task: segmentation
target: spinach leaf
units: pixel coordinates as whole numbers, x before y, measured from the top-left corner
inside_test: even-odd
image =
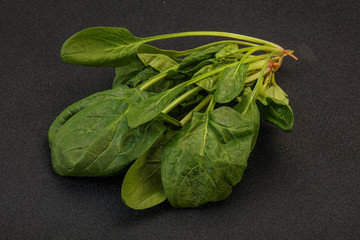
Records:
[[[175,97],[185,88],[185,84],[180,84],[175,87],[162,92],[152,96],[142,101],[138,104],[129,110],[127,117],[129,127],[133,128],[150,121],[155,118],[159,114],[160,114],[162,110],[166,108]]]
[[[209,59],[214,57],[217,52],[224,48],[227,44],[220,44],[222,45],[213,46],[201,51],[193,53],[184,58],[180,64],[179,69],[181,70],[191,65],[196,64],[204,60]]]
[[[164,188],[169,201],[173,206],[180,207],[195,207],[207,202],[224,200],[231,193],[232,187],[240,181],[243,173],[247,165],[247,159],[251,150],[251,143],[253,132],[253,123],[249,120],[231,108],[227,107],[220,107],[211,112],[202,113],[194,112],[190,123],[186,125],[166,144],[163,150],[162,160],[161,175]]]
[[[264,104],[264,101],[256,100],[259,109],[261,118],[276,125],[280,128],[285,131],[290,132],[292,131],[294,119],[293,112],[290,106],[287,104],[275,98],[274,98],[266,96],[262,97],[265,98],[266,104]]]
[[[58,174],[66,176],[108,176],[117,174],[132,161],[147,150],[152,145],[165,129],[163,125],[154,121],[136,128],[129,128],[127,124],[126,117],[127,113],[131,107],[141,100],[145,98],[147,95],[135,89],[131,89],[124,87],[119,87],[105,92],[107,96],[83,108],[72,116],[59,127],[56,123],[57,130],[52,134],[51,145],[52,164],[54,169]],[[65,112],[70,111],[66,108]]]
[[[238,112],[249,119],[253,122],[253,136],[251,146],[251,150],[253,149],[256,143],[257,138],[260,126],[260,114],[257,106],[252,95],[253,95],[253,93],[250,87],[246,87],[248,88],[245,88],[243,93],[239,98],[238,97],[239,103],[234,106],[233,108]]]
[[[196,85],[200,86],[201,87],[210,93],[211,93],[216,89],[219,76],[219,74],[214,74],[196,83]],[[193,79],[198,77],[204,74],[212,71],[222,66],[222,65],[218,63],[214,63],[201,68],[200,70],[193,75]]]
[[[216,53],[215,58],[218,59],[227,57],[237,53],[239,50],[238,45],[233,43],[231,44],[230,44],[225,47],[218,52]]]
[[[91,27],[83,30],[75,34],[66,40],[61,50],[61,56],[62,60],[68,63],[79,65],[106,67],[115,67],[120,66],[129,61],[132,61],[136,56],[137,49],[143,44],[143,39],[135,37],[125,28],[103,27]]]
[[[144,68],[144,65],[138,57],[136,57],[132,59],[132,60],[125,63],[121,66],[119,66],[115,68],[116,75],[113,81],[112,89],[126,83],[137,74]]]
[[[138,86],[138,85],[155,76],[158,74],[158,71],[157,71],[153,68],[149,66],[143,69],[134,76],[131,79],[127,80],[125,84],[129,87],[133,88]]]
[[[166,196],[163,187],[161,179],[161,158],[163,146],[171,137],[176,131],[168,131],[161,136],[160,136],[150,149],[138,158],[132,165],[127,172],[123,181],[121,193],[123,202],[128,206],[134,209],[145,209],[156,205],[166,200]]]
[[[216,90],[214,94],[214,98],[216,102],[221,103],[227,103],[231,101],[240,94],[243,89],[247,75],[248,64],[242,64],[240,61],[237,65],[228,67],[223,70],[220,74]]]
[[[159,54],[139,53],[138,56],[143,63],[147,66],[150,66],[157,70],[157,71],[162,72],[178,64],[175,60],[165,55]]]

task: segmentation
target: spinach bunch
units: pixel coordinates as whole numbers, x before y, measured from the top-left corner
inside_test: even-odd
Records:
[[[274,124],[285,131],[292,131],[294,118],[287,94],[275,82],[275,72],[280,66],[284,57],[288,55],[296,59],[292,52],[268,41],[236,34],[220,32],[188,32],[169,34],[143,38],[135,37],[125,28],[93,27],[81,31],[70,37],[64,44],[61,51],[61,57],[65,62],[79,65],[115,68],[115,76],[112,89],[96,93],[73,104],[64,110],[55,120],[49,130],[49,143],[51,148],[52,166],[56,173],[65,176],[112,176],[127,170],[122,187],[122,200],[128,206],[135,209],[146,209],[167,200],[175,207],[195,207],[205,203],[223,200],[231,193],[232,189],[241,179],[247,164],[247,160],[256,142],[261,118]],[[148,45],[151,41],[188,36],[214,36],[227,37],[232,40],[215,42],[186,51],[164,50]]]

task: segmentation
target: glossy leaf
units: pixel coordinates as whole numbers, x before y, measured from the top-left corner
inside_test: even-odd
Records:
[[[184,58],[180,64],[179,69],[183,69],[194,64],[197,64],[204,60],[212,58],[214,58],[215,54],[226,46],[226,44],[220,44],[222,45],[213,46],[201,51],[191,54]]]
[[[128,124],[131,128],[133,128],[150,121],[153,119],[165,109],[170,103],[186,86],[182,84],[152,96],[142,101],[131,109],[130,110],[127,116]]]
[[[266,104],[265,105],[263,101],[257,101],[257,103],[260,113],[261,118],[276,125],[280,128],[285,131],[291,132],[293,127],[294,118],[293,113],[291,107],[287,104],[278,100],[279,99],[268,97],[264,97],[266,102]]]
[[[66,176],[108,176],[117,174],[132,161],[147,150],[156,140],[166,128],[161,124],[156,122],[152,122],[136,128],[129,128],[127,124],[126,117],[127,113],[131,107],[148,95],[136,89],[131,89],[124,87],[119,87],[105,92],[107,96],[85,107],[73,115],[52,133],[51,147],[52,163],[54,169],[58,174]],[[65,112],[69,112],[68,108]]]
[[[161,158],[163,146],[174,133],[169,134],[164,134],[155,142],[151,148],[137,159],[128,170],[123,181],[121,193],[123,202],[132,209],[144,209],[152,207],[166,200],[166,196],[163,187],[161,177]]]
[[[253,97],[251,87],[246,87],[248,88],[245,88],[243,93],[239,98],[239,103],[234,106],[233,108],[238,112],[249,119],[253,122],[253,136],[252,140],[251,149],[253,149],[256,143],[257,138],[260,126],[260,114],[257,106],[255,102]]]
[[[229,44],[218,52],[216,53],[215,58],[218,59],[227,57],[232,55],[238,53],[239,49],[238,45],[233,43],[231,44]]]
[[[65,62],[78,65],[105,67],[116,67],[124,65],[125,63],[133,60],[136,56],[137,49],[143,44],[143,40],[140,38],[134,37],[129,31],[124,28],[106,27],[91,27],[83,30],[75,34],[66,40],[61,50],[61,57]]]
[[[140,53],[138,56],[143,63],[147,66],[150,66],[160,72],[161,72],[165,71],[172,67],[179,64],[175,61],[175,60],[165,55],[159,54]]]
[[[253,123],[249,120],[231,108],[227,107],[221,107],[213,111],[204,113],[194,112],[191,121],[176,134],[165,146],[163,151],[161,173],[164,189],[169,201],[173,206],[180,207],[195,207],[208,202],[219,201],[224,199],[232,192],[232,187],[240,181],[247,164],[247,160],[251,150],[251,143],[253,132]]]
[[[231,101],[240,94],[244,87],[246,76],[247,78],[247,71],[248,65],[241,64],[240,61],[237,65],[228,67],[223,70],[220,74],[216,90],[214,94],[214,100],[219,103],[227,103]]]

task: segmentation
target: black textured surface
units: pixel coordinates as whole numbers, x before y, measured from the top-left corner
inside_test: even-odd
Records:
[[[360,195],[359,112],[360,71],[359,44],[360,6],[358,1],[179,1],[172,0],[150,1],[4,1],[0,1],[0,115],[0,239],[360,239]],[[128,28],[134,35],[142,37],[166,33],[195,30],[212,30],[232,32],[258,37],[294,50],[300,61],[287,58],[277,76],[277,81],[289,95],[295,116],[294,132],[289,134],[263,122],[256,147],[250,158],[248,167],[241,183],[235,187],[231,196],[223,202],[206,205],[197,209],[174,209],[168,203],[143,211],[133,211],[121,203],[121,185],[123,176],[97,179],[59,177],[52,171],[47,136],[48,128],[57,115],[70,104],[93,93],[110,88],[114,74],[111,68],[91,68],[68,65],[60,60],[59,54],[62,43],[75,32],[91,26],[119,26]],[[159,42],[157,46],[185,49],[204,43],[209,38],[191,38]]]

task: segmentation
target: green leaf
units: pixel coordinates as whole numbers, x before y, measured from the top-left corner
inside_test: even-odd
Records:
[[[152,207],[166,200],[166,196],[163,187],[161,179],[161,158],[163,146],[174,133],[169,134],[164,134],[155,142],[151,148],[137,159],[127,172],[123,181],[121,193],[123,202],[129,207],[135,209],[144,209]]]
[[[280,128],[285,131],[290,132],[292,131],[294,119],[293,112],[290,106],[287,104],[275,98],[268,97],[264,97],[266,102],[266,104],[265,105],[263,101],[257,101],[257,103],[260,113],[261,118],[267,121],[276,125]]]
[[[165,55],[159,54],[140,53],[138,56],[143,63],[147,66],[150,66],[157,70],[157,71],[161,72],[165,71],[174,66],[179,64],[175,61],[175,60]]]
[[[200,86],[201,87],[210,93],[211,93],[216,89],[219,76],[219,74],[214,74],[196,83],[196,85]],[[213,64],[211,64],[201,68],[200,70],[193,75],[192,79],[196,78],[202,75],[212,71],[220,67],[221,65],[217,63]]]
[[[124,28],[106,27],[91,27],[83,30],[75,34],[66,40],[61,50],[61,57],[65,62],[78,65],[105,67],[115,67],[122,66],[127,62],[132,61],[136,56],[137,49],[143,44],[143,40],[140,38],[134,37],[129,31]]]
[[[129,87],[133,88],[146,81],[152,77],[158,74],[158,71],[157,71],[153,68],[149,66],[147,67],[146,67],[126,82],[126,85]]]
[[[232,55],[238,53],[239,49],[238,45],[233,43],[231,44],[230,44],[225,47],[218,52],[216,53],[215,58],[218,59],[227,57]]]
[[[133,128],[150,121],[153,119],[164,110],[179,93],[186,87],[182,84],[175,87],[162,92],[152,96],[142,101],[131,109],[130,110],[127,116],[128,124],[131,128]]]
[[[138,74],[144,67],[144,65],[138,57],[134,58],[130,61],[123,64],[122,66],[118,66],[115,70],[116,71],[116,75],[113,81],[113,84],[112,88],[115,88],[121,85],[125,84],[132,78]]]
[[[227,107],[221,107],[213,111],[204,113],[194,112],[191,121],[176,134],[165,146],[163,150],[161,173],[164,189],[169,201],[173,206],[180,207],[195,207],[208,202],[219,201],[224,199],[232,192],[232,187],[240,181],[247,164],[247,160],[251,150],[251,143],[253,132],[253,123],[249,120],[231,108]]]
[[[237,65],[228,67],[223,70],[220,74],[219,79],[216,90],[214,94],[214,100],[219,103],[227,103],[231,101],[240,94],[243,89],[247,75],[248,64],[243,64],[242,65],[240,61]]]
[[[280,86],[277,85],[275,81],[272,81],[270,82],[264,86],[263,86],[262,90],[263,94],[270,97],[278,100],[285,103],[285,104],[289,104],[289,99],[287,94],[282,90]]]
[[[212,59],[207,59],[202,61],[196,65],[195,66],[191,66],[184,68],[178,71],[181,73],[185,73],[190,74],[194,73],[198,71],[203,67],[210,64],[217,63],[217,60],[214,58],[210,58]]]
[[[136,89],[131,89],[124,87],[120,87],[104,92],[102,98],[98,97],[85,107],[84,106],[83,100],[76,104],[82,105],[77,109],[83,108],[72,115],[65,121],[60,124],[55,120],[53,128],[57,130],[50,129],[51,145],[52,164],[55,171],[59,174],[65,176],[108,176],[117,174],[132,161],[147,150],[152,145],[165,129],[163,125],[154,121],[136,128],[129,128],[127,124],[126,117],[127,113],[131,107],[148,95]],[[70,109],[65,109],[64,114],[68,113]],[[63,113],[58,117],[61,119]],[[71,109],[75,108],[72,104]]]
[[[245,88],[243,94],[238,98],[239,102],[239,103],[234,106],[233,108],[238,112],[249,119],[253,122],[253,135],[251,147],[251,151],[253,149],[256,143],[257,138],[260,126],[260,114],[257,106],[254,100],[252,91],[250,87],[246,87],[248,88]]]
[[[224,48],[227,44],[220,44],[222,45],[213,46],[201,51],[191,54],[184,58],[180,64],[179,69],[183,69],[191,65],[196,64],[204,60],[209,59],[214,57],[217,52]]]

